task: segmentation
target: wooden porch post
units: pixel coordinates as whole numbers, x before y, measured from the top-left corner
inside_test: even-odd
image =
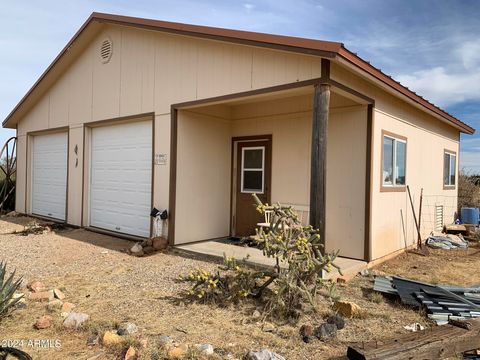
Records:
[[[330,84],[319,84],[315,86],[312,131],[311,164],[310,199],[310,225],[320,230],[321,241],[325,246],[325,230],[326,208],[326,169],[327,133],[329,113],[330,93]]]

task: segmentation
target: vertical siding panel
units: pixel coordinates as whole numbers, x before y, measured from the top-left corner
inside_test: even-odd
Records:
[[[121,57],[121,30],[117,27],[109,27],[92,43],[93,53],[93,119],[97,120],[104,119],[114,118],[119,116],[120,105]],[[113,51],[112,56],[109,62],[104,65],[100,60],[99,51],[102,41],[107,37],[111,38],[113,45]]]
[[[69,112],[69,124],[78,124],[91,121],[92,117],[93,80],[93,60],[98,61],[98,57],[94,56],[94,46],[89,46],[70,67],[69,71],[65,75],[68,79],[69,88],[68,92]]]

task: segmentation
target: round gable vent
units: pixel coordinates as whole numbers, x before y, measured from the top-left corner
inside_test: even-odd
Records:
[[[101,44],[100,51],[100,59],[103,64],[108,63],[111,58],[113,50],[113,45],[112,41],[108,38],[104,40],[103,40]]]

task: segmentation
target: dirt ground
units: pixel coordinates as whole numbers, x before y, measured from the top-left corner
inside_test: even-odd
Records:
[[[178,342],[190,345],[208,343],[230,355],[229,359],[240,359],[247,351],[267,348],[289,359],[317,359],[344,358],[349,342],[387,338],[405,332],[403,326],[416,322],[432,327],[421,312],[372,294],[373,277],[358,276],[347,284],[338,287],[338,295],[344,300],[354,301],[363,309],[362,316],[348,321],[346,328],[338,332],[337,338],[328,342],[315,341],[307,344],[303,342],[298,334],[299,326],[305,323],[320,324],[323,316],[333,312],[329,302],[323,299],[319,305],[320,313],[312,318],[304,318],[296,325],[275,323],[271,332],[263,331],[263,325],[251,316],[255,309],[255,303],[248,303],[240,307],[221,308],[213,305],[187,304],[181,294],[186,285],[177,281],[178,276],[196,268],[213,269],[217,266],[214,262],[171,251],[141,258],[132,257],[123,252],[132,242],[79,229],[70,229],[42,234],[25,236],[11,233],[22,230],[31,218],[0,218],[0,260],[6,260],[10,270],[14,269],[28,281],[39,280],[49,287],[62,289],[66,296],[65,300],[76,304],[75,311],[90,314],[90,320],[84,330],[64,330],[59,312],[49,312],[44,303],[28,301],[25,309],[16,310],[0,322],[0,341],[24,340],[24,350],[35,359],[87,359],[100,353],[98,359],[120,359],[121,348],[105,349],[99,345],[87,347],[87,339],[93,332],[114,329],[117,323],[128,320],[138,325],[139,331],[128,343],[139,346],[139,341],[147,339],[147,346],[139,348],[140,359],[162,358],[161,354],[156,358],[158,337],[168,335]],[[436,251],[428,258],[412,255],[402,255],[378,267],[383,272],[426,281],[466,285],[480,283],[480,250],[471,248],[468,252]],[[54,327],[42,330],[34,330],[35,319],[45,314],[54,316]],[[30,339],[60,340],[60,346],[47,348],[27,346]],[[218,360],[223,356],[214,355]]]

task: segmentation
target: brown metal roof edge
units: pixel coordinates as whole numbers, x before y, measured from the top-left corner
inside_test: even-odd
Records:
[[[407,97],[444,118],[462,129],[469,134],[473,134],[476,130],[449,114],[407,88],[347,49],[341,43],[295,37],[228,29],[154,20],[134,17],[93,12],[90,16],[44,72],[1,124],[4,126],[67,51],[74,42],[92,21],[115,23],[116,24],[154,29],[156,30],[225,41],[277,48],[288,51],[299,52],[333,57],[337,54],[358,68],[368,73]]]
[[[236,41],[240,40],[250,42],[256,45],[270,45],[274,47],[281,46],[292,49],[290,51],[301,51],[302,49],[311,53],[315,51],[336,54],[343,45],[338,42],[327,41],[296,37],[238,30],[181,23],[133,17],[127,16],[102,13],[92,13],[91,17],[99,21],[116,23],[124,25],[130,25],[150,28],[161,31],[173,32],[185,35],[210,37],[225,41]]]
[[[466,134],[475,134],[475,129],[440,108],[401,84],[390,76],[387,75],[380,70],[347,49],[342,45],[338,55],[352,64],[361,69],[412,100],[435,113],[441,116],[462,129]]]

